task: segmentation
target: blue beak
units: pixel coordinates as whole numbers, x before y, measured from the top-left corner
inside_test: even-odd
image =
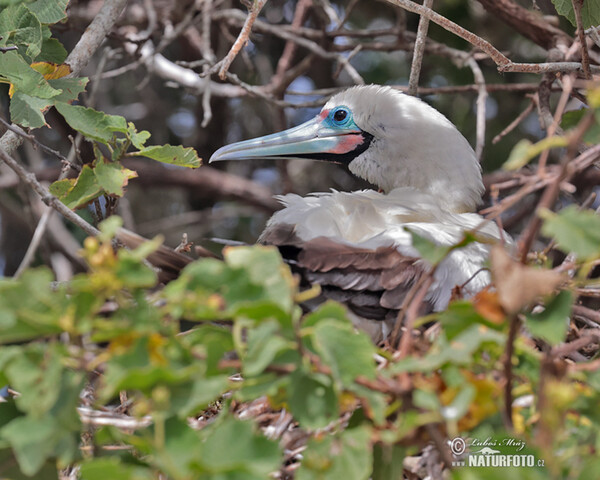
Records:
[[[316,116],[315,118],[296,127],[277,133],[228,145],[220,148],[211,156],[209,163],[226,160],[273,159],[295,159],[299,158],[329,161],[344,163],[348,153],[356,150],[366,141],[365,132],[354,125],[345,128],[331,127],[324,123],[321,116]]]

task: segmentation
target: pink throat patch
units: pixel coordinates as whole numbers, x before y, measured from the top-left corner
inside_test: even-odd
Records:
[[[337,145],[331,150],[327,153],[342,154],[347,153],[355,149],[359,145],[363,143],[364,139],[361,134],[346,134],[338,137],[339,139]]]

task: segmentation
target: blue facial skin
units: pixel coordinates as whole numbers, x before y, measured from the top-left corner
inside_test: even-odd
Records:
[[[354,129],[358,130],[358,126],[355,124],[351,110],[347,107],[342,105],[343,106],[338,106],[331,110],[326,118],[323,122],[324,126],[332,128]]]

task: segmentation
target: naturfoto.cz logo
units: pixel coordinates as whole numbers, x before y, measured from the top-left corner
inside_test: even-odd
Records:
[[[448,442],[454,459],[452,465],[458,467],[462,466],[477,467],[544,467],[544,459],[536,459],[534,455],[530,454],[523,454],[519,453],[525,448],[526,444],[521,440],[510,438],[504,438],[500,440],[496,440],[489,437],[483,441],[475,438],[466,440],[461,437],[457,437]],[[506,453],[506,451],[515,453]]]

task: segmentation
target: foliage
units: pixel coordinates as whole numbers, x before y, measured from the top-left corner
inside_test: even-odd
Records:
[[[594,212],[570,206],[556,213],[541,209],[542,231],[572,263],[573,276],[567,281],[549,269],[550,260],[540,253],[536,268],[510,262],[512,289],[502,287],[497,266],[491,265],[496,290],[483,290],[471,300],[457,299],[445,310],[416,321],[420,325],[437,322],[408,353],[374,346],[366,334],[355,331],[343,306],[328,302],[306,315],[299,306],[317,292],[300,292],[296,279],[275,249],[260,246],[225,248],[223,260],[205,259],[189,264],[177,279],[158,291],[156,272],[144,261],[161,243],[160,237],[133,250],[114,250],[114,238],[121,221],[112,216],[102,224],[100,236],[86,239],[81,253],[87,270],[66,283],[56,283],[48,268],[29,269],[18,279],[0,279],[0,387],[4,386],[0,408],[0,477],[58,479],[60,469],[78,467],[80,479],[263,479],[294,463],[296,479],[376,479],[401,478],[405,458],[421,454],[433,438],[443,451],[445,439],[503,437],[526,443],[524,452],[536,456],[536,468],[510,471],[521,478],[583,478],[598,468],[600,376],[593,368],[571,368],[556,352],[567,347],[568,324],[578,288],[590,286],[589,275],[600,257],[600,222]],[[93,159],[80,167],[76,176],[55,181],[49,191],[74,210],[101,199],[121,198],[136,173],[121,162],[129,157],[140,156],[175,166],[198,167],[201,163],[195,149],[169,145],[147,145],[151,134],[123,118],[78,104],[89,83],[87,77],[72,77],[66,50],[49,28],[65,20],[68,0],[6,1],[0,3],[0,46],[0,81],[6,83],[12,122],[32,131],[45,127],[50,108],[91,144]],[[589,108],[563,114],[561,125],[565,133],[535,142],[525,139],[516,145],[504,168],[509,170],[524,167],[544,151],[571,146],[576,134],[587,144],[599,143],[600,89],[588,90]],[[292,430],[301,440],[295,452],[286,451],[270,424],[261,424],[251,412],[255,405],[266,405],[271,415],[294,418]],[[435,269],[449,253],[479,239],[476,231],[452,247],[441,247],[411,232],[415,249]],[[492,478],[504,469],[455,469],[454,478]],[[598,22],[598,1],[586,1],[582,12],[584,27]],[[574,22],[572,2],[555,0],[558,11]],[[528,335],[511,335],[514,323],[522,322]],[[522,301],[508,302],[518,289],[529,291]],[[545,288],[533,288],[553,275],[560,279]],[[506,399],[516,399],[506,419]],[[587,119],[593,120],[584,133],[577,130]],[[504,444],[501,453],[515,453]]]
[[[37,128],[47,125],[43,114],[53,106],[71,127],[93,143],[95,159],[91,165],[85,165],[77,177],[56,181],[49,190],[70,208],[80,208],[101,196],[123,197],[123,187],[137,174],[122,165],[121,160],[126,157],[137,156],[147,157],[165,163],[194,168],[199,168],[201,161],[194,149],[168,145],[158,146],[145,146],[150,134],[146,131],[138,132],[134,124],[117,115],[109,115],[91,108],[72,104],[85,89],[89,78],[70,78],[71,70],[66,61],[66,51],[58,41],[52,38],[49,26],[65,18],[66,0],[38,1],[31,3],[15,3],[0,11],[0,47],[15,45],[19,49],[0,53],[0,82],[10,83],[10,112],[12,121],[24,127]]]
[[[425,426],[441,428],[449,435],[473,435],[492,429],[497,436],[501,409],[495,372],[503,354],[508,331],[506,319],[487,318],[481,303],[459,302],[438,316],[442,330],[424,355],[416,354],[377,367],[372,355],[377,351],[366,335],[354,331],[343,308],[330,302],[304,318],[297,303],[298,285],[274,248],[256,246],[225,249],[224,261],[206,259],[192,263],[164,289],[149,296],[147,289],[156,282],[156,275],[142,260],[159,245],[155,240],[132,251],[112,249],[111,240],[120,223],[114,216],[102,224],[102,236],[86,240],[83,254],[90,272],[76,276],[69,284],[52,286],[46,268],[31,270],[19,281],[5,280],[0,283],[1,330],[0,378],[21,394],[3,403],[0,436],[1,456],[15,458],[23,475],[37,475],[52,464],[62,468],[73,462],[81,464],[81,479],[113,477],[127,479],[153,478],[158,471],[172,478],[264,478],[282,465],[284,454],[278,445],[234,414],[236,405],[266,396],[273,408],[289,408],[300,428],[312,433],[325,428],[331,435],[316,435],[307,444],[297,478],[370,478],[375,452],[401,444],[409,445],[404,454],[416,453],[414,439]],[[562,418],[551,447],[555,454],[535,444],[534,431],[543,420],[532,405],[513,412],[518,435],[538,458],[546,460],[544,472],[556,474],[572,464],[571,478],[575,478],[585,462],[593,460],[593,450],[585,449],[589,438],[598,438],[600,424],[593,405],[600,400],[595,373],[576,372],[551,381],[547,408]],[[77,409],[85,383],[93,392],[90,406],[119,405],[119,392],[127,391],[132,417],[151,420],[151,427],[124,430],[101,426],[90,431],[87,443],[97,449],[116,444],[132,445],[136,452],[82,456],[79,436],[89,428],[82,424]],[[572,299],[567,291],[546,304],[545,311],[526,320],[534,333],[555,343],[564,339],[565,322]],[[539,390],[541,359],[533,344],[517,341],[515,355],[520,365],[513,391],[522,395]],[[209,407],[219,412],[200,430],[189,427],[187,418],[200,416]],[[573,420],[586,427],[587,437],[578,439],[565,434]],[[398,459],[377,456],[378,469],[391,468]],[[563,398],[575,390],[579,392],[576,411]],[[399,380],[409,378],[413,388],[402,390]],[[182,333],[182,320],[196,325]],[[536,478],[541,470],[535,469],[523,478]],[[111,316],[106,318],[107,301],[113,305]],[[242,382],[231,375],[242,371]],[[347,424],[337,420],[345,412]]]

